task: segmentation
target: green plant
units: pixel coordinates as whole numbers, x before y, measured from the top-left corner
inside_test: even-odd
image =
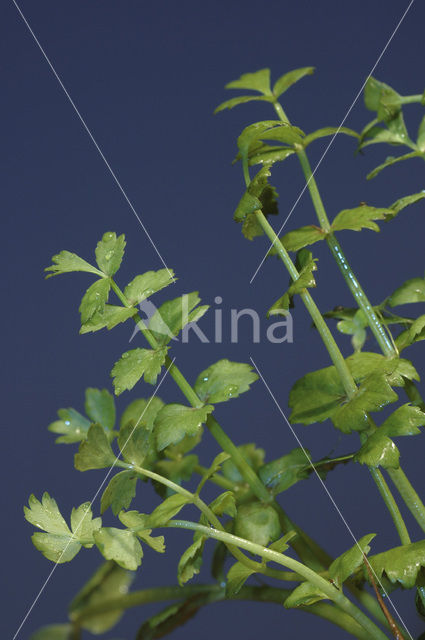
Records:
[[[356,139],[360,150],[373,143],[385,142],[395,146],[408,146],[410,153],[387,160],[367,177],[373,177],[386,167],[412,157],[425,159],[425,116],[415,143],[410,139],[403,118],[402,105],[414,102],[425,104],[423,95],[404,97],[372,77],[365,86],[365,103],[377,116],[360,134],[346,128],[326,127],[307,135],[289,121],[278,99],[290,86],[314,70],[310,67],[287,72],[271,88],[269,69],[247,74],[226,87],[257,92],[225,101],[216,112],[254,100],[269,102],[278,119],[252,123],[239,135],[237,159],[242,165],[246,189],[233,215],[248,240],[266,234],[271,244],[269,254],[279,257],[292,279],[289,287],[269,309],[269,315],[287,315],[295,297],[300,296],[328,352],[332,365],[309,373],[295,383],[290,395],[291,423],[308,425],[329,419],[342,434],[359,433],[359,450],[342,457],[311,462],[310,454],[301,447],[264,463],[264,452],[251,444],[235,445],[214,417],[214,405],[239,397],[258,379],[255,365],[220,360],[200,373],[192,386],[170,356],[170,340],[207,311],[195,291],[164,302],[147,323],[141,319],[136,306],[174,282],[174,272],[163,269],[136,276],[122,291],[115,278],[124,254],[125,238],[108,231],[96,246],[96,267],[66,250],[53,257],[48,276],[83,270],[97,278],[80,301],[81,333],[95,332],[133,319],[149,346],[126,351],[110,371],[116,396],[142,382],[156,386],[153,395],[131,401],[116,427],[114,398],[107,390],[86,389],[85,416],[73,409],[59,410],[59,419],[48,428],[58,435],[57,442],[80,445],[74,459],[76,470],[110,469],[99,507],[102,514],[109,509],[118,517],[117,527],[103,526],[100,516],[93,518],[91,502],[73,509],[67,525],[54,499],[45,493],[40,501],[32,495],[24,517],[43,532],[33,533],[33,543],[49,560],[59,563],[70,561],[83,548],[97,547],[105,562],[71,603],[69,623],[47,627],[34,636],[37,640],[79,638],[83,629],[99,635],[112,627],[126,609],[150,602],[177,602],[142,624],[136,638],[160,638],[195,614],[202,606],[228,598],[276,602],[288,608],[298,608],[328,620],[355,638],[411,638],[383,600],[380,592],[401,588],[413,590],[421,616],[425,607],[425,540],[413,542],[384,474],[388,476],[425,533],[425,507],[401,467],[395,437],[419,434],[425,424],[424,403],[415,384],[419,377],[414,365],[399,353],[425,337],[425,315],[411,318],[393,313],[393,307],[425,301],[425,280],[419,277],[405,282],[379,304],[371,304],[347,261],[335,234],[343,230],[379,229],[377,221],[389,221],[409,205],[425,199],[425,192],[404,196],[388,207],[363,205],[342,211],[329,222],[305,149],[318,138],[343,133]],[[315,472],[324,480],[328,472],[342,462],[367,466],[391,515],[402,546],[367,557],[375,534],[367,533],[343,554],[334,559],[297,526],[279,504],[278,495]],[[268,182],[273,165],[295,155],[299,158],[319,223],[292,230],[279,239],[267,219],[277,213],[277,192]],[[141,565],[144,549],[165,552],[164,538],[156,529],[187,528],[194,538],[177,563],[178,585],[129,592],[132,574]],[[311,295],[317,264],[307,246],[326,241],[355,300],[355,306],[321,314]],[[161,500],[150,515],[132,509],[138,483],[151,481]],[[209,465],[203,467],[194,451],[205,427],[223,450]],[[157,394],[165,375],[171,375],[188,403],[164,404]],[[211,568],[212,584],[187,584],[201,569],[204,547],[209,543],[216,544]],[[338,320],[338,331],[352,336],[353,355],[344,358],[326,323],[327,318]],[[372,415],[400,399],[396,389],[406,393],[409,402],[401,403],[378,427]],[[362,351],[368,329],[372,332],[382,353]],[[217,496],[210,504],[202,497],[206,483],[216,486]],[[254,573],[263,575],[264,586],[246,584]],[[180,513],[191,507],[192,520],[180,519]],[[252,178],[251,167],[262,167]],[[108,302],[112,293],[120,304]]]

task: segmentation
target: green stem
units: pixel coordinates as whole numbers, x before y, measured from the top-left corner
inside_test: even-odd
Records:
[[[387,639],[386,635],[355,605],[339,590],[328,581],[306,566],[292,558],[235,535],[196,523],[182,520],[171,520],[165,527],[170,528],[181,528],[197,531],[207,536],[238,547],[261,557],[265,560],[275,562],[301,575],[345,612],[352,617],[369,633],[371,638],[375,638],[379,640]]]
[[[412,514],[421,528],[424,533],[425,531],[425,508],[421,499],[411,484],[401,467],[397,469],[387,469],[387,472]]]
[[[408,531],[396,502],[380,470],[370,466],[369,470],[382,497],[389,511],[400,538],[402,545],[406,545],[411,543],[411,540]]]

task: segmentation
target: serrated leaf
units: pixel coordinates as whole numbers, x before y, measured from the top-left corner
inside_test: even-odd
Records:
[[[55,440],[56,443],[64,443],[69,444],[78,442],[85,439],[91,423],[81,414],[71,407],[67,409],[60,409],[58,412],[59,420],[52,423],[47,427],[49,431],[62,435]]]
[[[193,578],[193,576],[199,573],[202,562],[202,557],[206,536],[200,536],[187,548],[179,560],[177,577],[180,587]]]
[[[293,282],[289,288],[288,293],[289,297],[302,293],[307,288],[315,287],[316,283],[313,275],[313,271],[317,270],[316,259],[313,259],[311,252],[306,249],[301,249],[297,255],[297,266],[299,270],[299,277]]]
[[[234,493],[231,491],[226,491],[219,495],[214,501],[210,503],[209,507],[219,517],[225,514],[231,517],[235,517],[237,512],[236,507],[236,499]]]
[[[215,114],[222,111],[226,109],[231,109],[238,105],[247,103],[253,101],[264,101],[273,102],[273,96],[256,96],[250,95],[248,96],[241,96],[233,98],[229,100],[225,101],[215,108],[213,113]]]
[[[150,469],[157,459],[157,456],[154,436],[151,429],[147,428],[146,425],[139,423],[139,424],[129,421],[121,428],[118,437],[118,444],[121,450],[122,456],[127,463],[137,466],[142,466]]]
[[[173,270],[165,269],[161,269],[157,271],[149,271],[141,275],[136,276],[124,289],[124,295],[130,304],[133,305],[138,304],[152,295],[176,281]]]
[[[113,430],[115,422],[115,417],[116,413],[115,408],[115,404],[113,396],[105,389],[87,388],[85,395],[85,409],[87,414],[93,422],[97,422],[106,429]]]
[[[110,506],[114,515],[118,515],[120,511],[129,507],[136,494],[137,475],[132,471],[125,470],[117,474],[111,479],[102,495],[101,502],[101,511],[102,515]]]
[[[124,322],[137,313],[137,309],[111,305],[106,304],[102,314],[96,314],[88,321],[80,327],[80,334],[85,334],[91,332],[95,332],[104,328],[111,329],[123,322]]]
[[[30,640],[72,640],[73,628],[71,624],[55,624],[42,627],[42,628],[30,636]]]
[[[385,162],[381,164],[371,171],[367,176],[368,180],[372,179],[378,175],[382,170],[399,162],[412,158],[417,157],[421,157],[421,154],[415,151],[396,157],[391,157],[387,158]]]
[[[120,428],[124,427],[129,422],[142,424],[149,430],[153,429],[155,419],[160,409],[164,406],[164,402],[157,396],[146,399],[144,398],[139,398],[131,402],[126,408],[122,414],[120,421]]]
[[[196,408],[189,407],[175,403],[164,406],[159,412],[155,421],[155,433],[158,451],[161,451],[170,445],[178,443],[186,436],[193,436],[200,430],[207,417],[213,410],[213,405],[206,405],[202,407]]]
[[[77,255],[65,250],[52,257],[53,264],[44,270],[52,272],[46,276],[46,278],[65,273],[80,271],[91,273],[101,276],[104,274],[96,268]]]
[[[215,403],[223,402],[236,397],[250,389],[250,385],[258,379],[258,375],[253,371],[253,367],[249,364],[243,363],[232,362],[227,359],[222,359],[217,362],[206,369],[199,374],[194,386],[194,390],[198,396],[204,403],[208,402]]]
[[[346,209],[339,212],[332,223],[331,228],[332,231],[348,230],[360,231],[365,228],[379,232],[379,227],[373,220],[385,220],[391,213],[390,209],[372,207],[367,205],[362,205],[353,209]]]
[[[418,427],[425,426],[425,414],[419,407],[408,404],[404,404],[394,411],[384,422],[379,428],[379,432],[391,437],[417,435],[421,433]]]
[[[262,466],[259,471],[259,476],[266,487],[270,488],[275,495],[286,490],[295,484],[300,480],[308,477],[311,467],[306,455],[311,455],[308,451],[304,452],[301,448],[296,448],[289,453],[277,459]]]
[[[406,545],[393,548],[388,551],[370,557],[369,562],[376,576],[380,579],[384,576],[388,578],[392,584],[400,583],[403,588],[412,588],[415,584],[419,573],[422,567],[425,567],[425,539],[421,541]],[[364,568],[364,574],[367,579],[369,578],[366,568]]]
[[[240,562],[236,562],[230,569],[227,575],[226,594],[230,598],[236,595],[240,590],[248,578],[255,573],[255,570],[249,568]]]
[[[392,358],[388,358],[380,354],[371,352],[364,352],[354,354],[345,360],[356,382],[361,382],[372,373],[385,375],[391,386],[402,387],[405,383],[404,378],[411,380],[419,380],[419,375],[409,360],[396,357]]]
[[[242,75],[238,79],[226,84],[225,89],[245,89],[257,91],[266,95],[271,95],[270,80],[270,69],[264,68],[252,73],[246,73]]]
[[[302,582],[299,586],[295,588],[291,594],[286,599],[283,606],[288,609],[303,606],[308,606],[325,599],[330,599],[327,595],[315,586],[308,582]]]
[[[275,97],[278,97],[284,93],[288,88],[301,79],[307,75],[311,75],[314,71],[314,67],[306,67],[302,68],[299,68],[286,73],[279,78],[275,83],[273,87],[273,93]]]
[[[274,508],[270,505],[258,502],[252,503],[239,506],[235,520],[235,535],[239,536],[266,547],[271,542],[275,541],[281,535],[281,529],[278,515]]]
[[[397,469],[399,465],[400,452],[392,440],[378,430],[369,437],[356,454],[354,459],[361,464],[365,464],[369,467],[376,468],[380,466],[386,469],[388,468]]]
[[[174,494],[167,498],[151,513],[146,522],[147,526],[152,529],[162,526],[168,523],[170,519],[177,515],[184,506],[192,501],[191,497],[184,496],[180,494]]]
[[[190,323],[198,321],[205,313],[209,309],[208,305],[204,305],[198,306],[200,299],[197,292],[191,292],[191,293],[180,296],[161,305],[151,318],[149,324],[149,330],[153,333],[159,344],[166,345],[171,339],[179,334],[182,329]]]
[[[90,548],[94,545],[93,535],[101,526],[102,521],[100,517],[96,518],[92,518],[91,502],[85,502],[77,508],[73,508],[71,512],[71,529],[74,535],[81,543],[85,547]]]
[[[130,511],[126,512],[122,511],[119,514],[119,519],[127,528],[132,529],[135,534],[139,538],[154,550],[157,552],[161,553],[165,552],[164,536],[151,536],[152,529],[147,527],[146,525],[150,516],[134,511]]]
[[[102,555],[108,560],[112,560],[125,569],[133,571],[140,565],[143,557],[143,550],[136,536],[133,532],[112,527],[104,527],[94,534],[95,543]]]
[[[82,299],[79,309],[81,316],[81,323],[82,325],[89,321],[95,314],[102,314],[109,296],[109,293],[111,285],[109,279],[105,278],[102,278],[91,285],[87,290]]]
[[[265,201],[268,205],[265,214],[273,214],[277,213],[276,202],[276,192],[268,183],[268,179],[271,175],[269,166],[265,166],[260,169],[251,181],[240,201],[234,213],[234,220],[237,222],[242,222],[250,215],[256,211],[263,208]]]
[[[155,350],[151,349],[138,348],[125,352],[115,364],[111,372],[111,377],[113,377],[113,383],[116,395],[120,395],[125,390],[131,390],[139,380],[143,377],[145,382],[155,384],[158,376],[164,363],[168,349],[167,347],[162,347]]]
[[[74,465],[77,470],[84,471],[94,469],[99,469],[108,467],[115,463],[116,457],[111,448],[108,437],[100,424],[95,423],[91,425],[87,434],[87,439],[82,441],[78,451],[74,457]]]
[[[245,127],[237,140],[237,145],[242,158],[248,157],[250,148],[255,142],[259,140],[264,132],[276,126],[281,126],[281,121],[277,120],[264,120],[252,124]]]
[[[326,232],[322,229],[314,225],[308,225],[295,230],[288,233],[283,236],[280,241],[286,250],[296,252],[303,248],[326,238]],[[274,247],[270,250],[269,255],[276,255],[277,251]]]
[[[292,300],[287,291],[286,293],[277,300],[273,304],[267,311],[267,318],[277,315],[283,316],[284,317],[288,316],[290,307],[293,306]]]
[[[70,617],[73,621],[82,614],[82,620],[79,620],[79,625],[94,634],[100,634],[105,632],[112,628],[119,620],[123,614],[123,610],[113,610],[88,616],[83,614],[85,609],[103,605],[103,603],[126,594],[133,579],[133,574],[111,561],[104,562],[72,601],[70,605]]]
[[[396,345],[399,351],[400,351],[414,343],[425,339],[425,314],[416,319],[408,329],[402,332],[396,339]]]
[[[112,277],[119,269],[124,254],[125,244],[126,246],[125,236],[123,235],[117,237],[115,232],[106,232],[98,243],[95,252],[96,256],[96,260],[100,270],[105,274]]]
[[[324,137],[331,136],[337,134],[344,134],[352,137],[359,138],[359,134],[353,130],[345,127],[324,127],[306,135],[303,140],[303,144],[304,148],[308,146],[311,142]]]

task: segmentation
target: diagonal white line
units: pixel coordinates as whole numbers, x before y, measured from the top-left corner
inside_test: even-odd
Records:
[[[124,189],[116,174],[109,163],[81,114],[50,60],[16,1],[12,1],[35,42],[71,105],[88,135],[98,152],[116,184],[147,237],[163,265],[167,270],[174,283],[175,280],[157,247],[142,221]]]
[[[12,639],[15,640],[18,636],[21,630],[41,596],[54,573],[62,557],[74,539],[87,514],[91,509],[92,506],[116,465],[122,454],[126,446],[140,422],[167,375],[175,360],[175,358],[173,358],[150,398],[146,406],[137,421],[129,436],[125,442],[119,455],[117,455],[112,465],[106,474],[91,500],[88,507],[75,530],[69,540],[58,559],[54,565],[26,613]]]
[[[414,0],[410,0],[409,4],[403,14],[392,33],[385,45],[376,61],[355,97],[352,103],[331,139],[322,155],[316,165],[311,175],[302,189],[296,200],[276,235],[278,236],[282,231],[292,214],[298,203],[308,187],[309,184],[328,152],[340,130],[346,121],[348,117],[358,100],[367,82],[372,75],[382,58],[401,25],[414,2]],[[274,246],[276,239],[270,246],[250,280],[250,285],[252,283],[264,263],[270,250]]]
[[[304,447],[299,438],[279,404],[259,369],[253,358],[251,356],[250,359],[257,372],[278,410],[282,416],[304,454],[307,460],[331,502],[344,524],[350,535],[361,552],[364,557],[364,554],[360,546],[356,537],[330,492],[313,463],[307,451]],[[381,581],[375,572],[372,566],[370,565],[371,570],[377,583],[388,600],[397,616],[404,627],[411,640],[414,640],[410,632],[395,605],[386,591]]]

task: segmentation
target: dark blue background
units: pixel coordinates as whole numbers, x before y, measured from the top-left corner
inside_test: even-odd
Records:
[[[236,137],[246,123],[274,116],[269,104],[255,103],[212,118],[213,107],[231,95],[222,86],[244,72],[270,66],[274,77],[299,66],[315,65],[318,71],[285,94],[284,105],[293,122],[308,132],[325,125],[338,125],[408,4],[406,0],[313,1],[234,1],[196,2],[192,0],[145,2],[24,0],[23,11],[168,264],[180,277],[172,295],[199,289],[204,302],[214,305],[214,296],[221,295],[225,327],[222,345],[178,344],[173,351],[189,379],[220,357],[247,362],[252,354],[284,409],[292,382],[306,372],[328,364],[329,359],[300,303],[294,311],[294,344],[272,345],[264,341],[265,320],[261,345],[252,344],[248,320],[238,345],[229,343],[229,308],[254,307],[262,315],[287,285],[287,275],[276,261],[268,260],[251,286],[249,280],[268,246],[264,239],[246,242],[231,217],[243,189],[240,166],[231,167]],[[53,254],[64,247],[90,259],[96,242],[107,229],[126,234],[129,249],[118,280],[123,285],[136,274],[162,266],[11,2],[3,2],[1,23],[1,172],[3,327],[2,581],[9,604],[1,619],[4,637],[12,637],[52,566],[30,544],[31,527],[23,521],[22,508],[32,491],[39,497],[45,489],[55,496],[64,513],[93,496],[104,473],[80,473],[73,470],[71,448],[56,446],[47,428],[60,406],[82,408],[86,386],[111,387],[109,370],[128,345],[130,326],[79,337],[78,301],[89,282],[84,273],[43,281],[43,270]],[[354,141],[340,136],[316,174],[330,216],[363,200],[380,207],[424,187],[424,166],[417,160],[388,170],[370,183],[364,176],[390,152],[379,144],[354,158]],[[425,206],[419,204],[382,229],[381,233],[345,233],[341,240],[372,301],[378,302],[407,278],[424,274],[423,241]],[[264,633],[269,637],[346,637],[342,632],[315,618],[274,606],[239,603],[224,603],[205,610],[173,637],[231,638],[234,630],[251,640]],[[255,441],[275,458],[297,445],[260,381],[248,395],[219,407],[216,415],[237,443]],[[373,551],[383,550],[398,540],[366,469],[355,465],[332,472],[328,486],[356,535],[378,532]],[[406,95],[424,90],[424,4],[416,1],[374,74]],[[283,507],[332,553],[342,552],[353,542],[318,482],[313,477],[282,496]],[[82,552],[71,564],[59,566],[19,635],[25,639],[42,624],[65,621],[67,603],[101,559],[95,550]],[[168,532],[169,554],[160,557],[148,552],[136,583],[139,587],[174,583],[178,555],[189,543],[186,534]],[[351,304],[349,294],[325,246],[317,247],[319,266],[315,298],[323,311],[337,304]],[[315,458],[358,446],[356,439],[341,438],[326,424],[296,430]],[[303,184],[299,165],[291,159],[274,170],[273,178],[281,196],[281,212],[288,213]],[[423,489],[423,440],[419,437],[400,442],[404,463],[419,490]],[[108,638],[129,638],[154,607],[128,612],[120,627],[107,634]],[[412,594],[393,595],[412,633],[418,635],[424,626],[415,614]],[[315,221],[309,198],[305,193],[286,229]],[[346,124],[359,130],[371,117],[359,99]],[[136,506],[147,512],[158,499],[146,488],[139,490]],[[183,401],[179,390],[167,379],[161,394],[166,401]],[[207,463],[218,449],[207,434],[201,453]],[[417,104],[408,109],[408,123],[416,129],[422,112]],[[123,408],[134,396],[152,391],[148,388],[119,397],[118,406]],[[425,361],[425,351],[421,343],[413,354],[419,370]],[[327,142],[312,144],[310,158],[316,162]],[[347,356],[351,351],[348,338],[337,336]],[[211,335],[213,313],[200,324]],[[407,513],[414,540],[422,535]]]

